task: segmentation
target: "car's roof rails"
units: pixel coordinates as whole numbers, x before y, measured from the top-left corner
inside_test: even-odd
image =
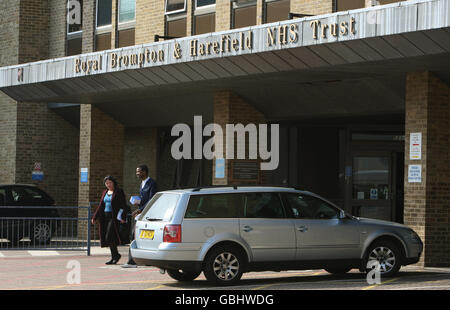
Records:
[[[192,189],[192,192],[197,192],[203,189],[227,187],[233,187],[233,189],[237,190],[239,186],[240,187],[280,187],[285,188],[296,189],[295,187],[284,184],[240,184],[238,185],[216,185],[206,186],[196,187]]]

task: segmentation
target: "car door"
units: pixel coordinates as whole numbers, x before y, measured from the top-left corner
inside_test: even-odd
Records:
[[[293,213],[296,236],[296,260],[324,260],[347,259],[358,259],[360,252],[360,236],[358,222],[352,219],[340,219],[340,210],[323,200],[310,195],[299,193],[286,193],[286,200]]]
[[[275,192],[255,192],[255,193],[245,193],[243,218],[240,219],[240,235],[247,243],[251,249],[253,257],[253,261],[257,262],[270,261],[280,261],[295,260],[296,245],[295,232],[292,220],[287,218],[285,210],[281,200],[280,194]]]

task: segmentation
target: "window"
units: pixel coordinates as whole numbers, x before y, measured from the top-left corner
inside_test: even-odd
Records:
[[[97,21],[96,25],[97,27],[110,26],[112,22],[112,17],[111,19],[112,13],[112,0],[97,0]]]
[[[239,1],[233,2],[232,19],[233,23],[232,24],[233,28],[239,28],[251,26],[256,25],[257,14],[257,10],[256,1],[247,1],[241,0],[243,1]]]
[[[200,34],[214,32],[215,30],[215,0],[196,0],[196,7],[194,15],[194,29],[193,34]]]
[[[337,0],[337,11],[343,11],[355,9],[364,8],[365,6],[365,0]]]
[[[95,51],[109,50],[111,47],[112,15],[112,0],[97,0],[96,36],[95,39]]]
[[[236,218],[240,217],[240,212],[242,204],[243,199],[243,195],[239,194],[212,194],[210,195],[193,195],[190,197],[188,206],[186,211],[185,218]]]
[[[340,210],[317,198],[306,195],[300,194],[287,194],[286,198],[295,218],[300,219],[335,219],[339,218]]]
[[[259,192],[255,193],[249,193],[245,194],[245,198],[244,217],[249,218],[285,218],[285,212],[278,193],[262,193]]]
[[[165,10],[166,14],[171,14],[175,13],[184,12],[186,11],[186,0],[166,0],[166,6]]]
[[[265,5],[265,21],[266,23],[270,23],[279,21],[286,20],[289,18],[290,6],[290,0],[280,0],[274,1],[266,0]]]
[[[353,157],[353,171],[352,175],[353,179],[353,199],[364,200],[389,200],[390,184],[390,173],[389,175],[390,167],[390,161],[388,157],[358,157]]]
[[[80,54],[82,53],[82,16],[83,0],[68,0],[67,3],[67,46],[66,55],[69,56]]]
[[[169,16],[167,16],[166,29],[167,36],[174,37],[185,37],[187,33],[187,20],[186,16],[183,16],[179,18],[170,18],[169,20]]]
[[[157,193],[147,204],[139,219],[140,220],[150,220],[170,221],[172,217],[180,196],[177,194],[165,194]]]
[[[117,43],[119,48],[122,47],[131,46],[135,44],[135,20],[136,0],[119,0],[119,19],[117,37]]]
[[[128,22],[132,22],[135,21],[135,17],[136,1],[134,0],[119,0],[119,24]]]
[[[0,206],[5,206],[6,194],[6,193],[5,189],[0,189]]]

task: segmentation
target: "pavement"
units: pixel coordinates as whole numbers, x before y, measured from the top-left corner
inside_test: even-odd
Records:
[[[355,270],[340,276],[331,275],[324,270],[313,270],[274,272],[254,272],[245,274],[237,286],[229,287],[211,287],[202,274],[193,282],[183,283],[173,280],[166,274],[161,274],[158,268],[146,266],[128,269],[123,268],[119,265],[126,263],[128,256],[128,246],[118,247],[122,257],[118,265],[104,265],[110,258],[109,248],[92,247],[91,256],[87,256],[85,251],[18,251],[14,250],[0,251],[0,290],[166,290],[175,291],[186,290],[205,294],[208,290],[217,290],[230,292],[236,290],[252,292],[295,290],[358,290],[362,291],[375,290],[450,290],[450,268],[423,268],[415,265],[403,267],[394,278],[382,279],[380,283],[368,283],[365,275]]]

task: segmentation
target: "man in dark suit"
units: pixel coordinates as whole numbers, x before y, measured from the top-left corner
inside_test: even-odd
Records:
[[[133,219],[140,214],[141,214],[147,204],[148,201],[153,197],[157,190],[157,184],[153,179],[149,177],[149,171],[147,165],[139,165],[136,169],[136,176],[141,180],[140,191],[140,202],[134,204],[140,206],[132,214]],[[137,266],[133,259],[131,255],[131,251],[129,251],[129,259],[127,264],[121,266],[124,268],[133,268]],[[132,231],[134,235],[134,222],[133,220]]]

